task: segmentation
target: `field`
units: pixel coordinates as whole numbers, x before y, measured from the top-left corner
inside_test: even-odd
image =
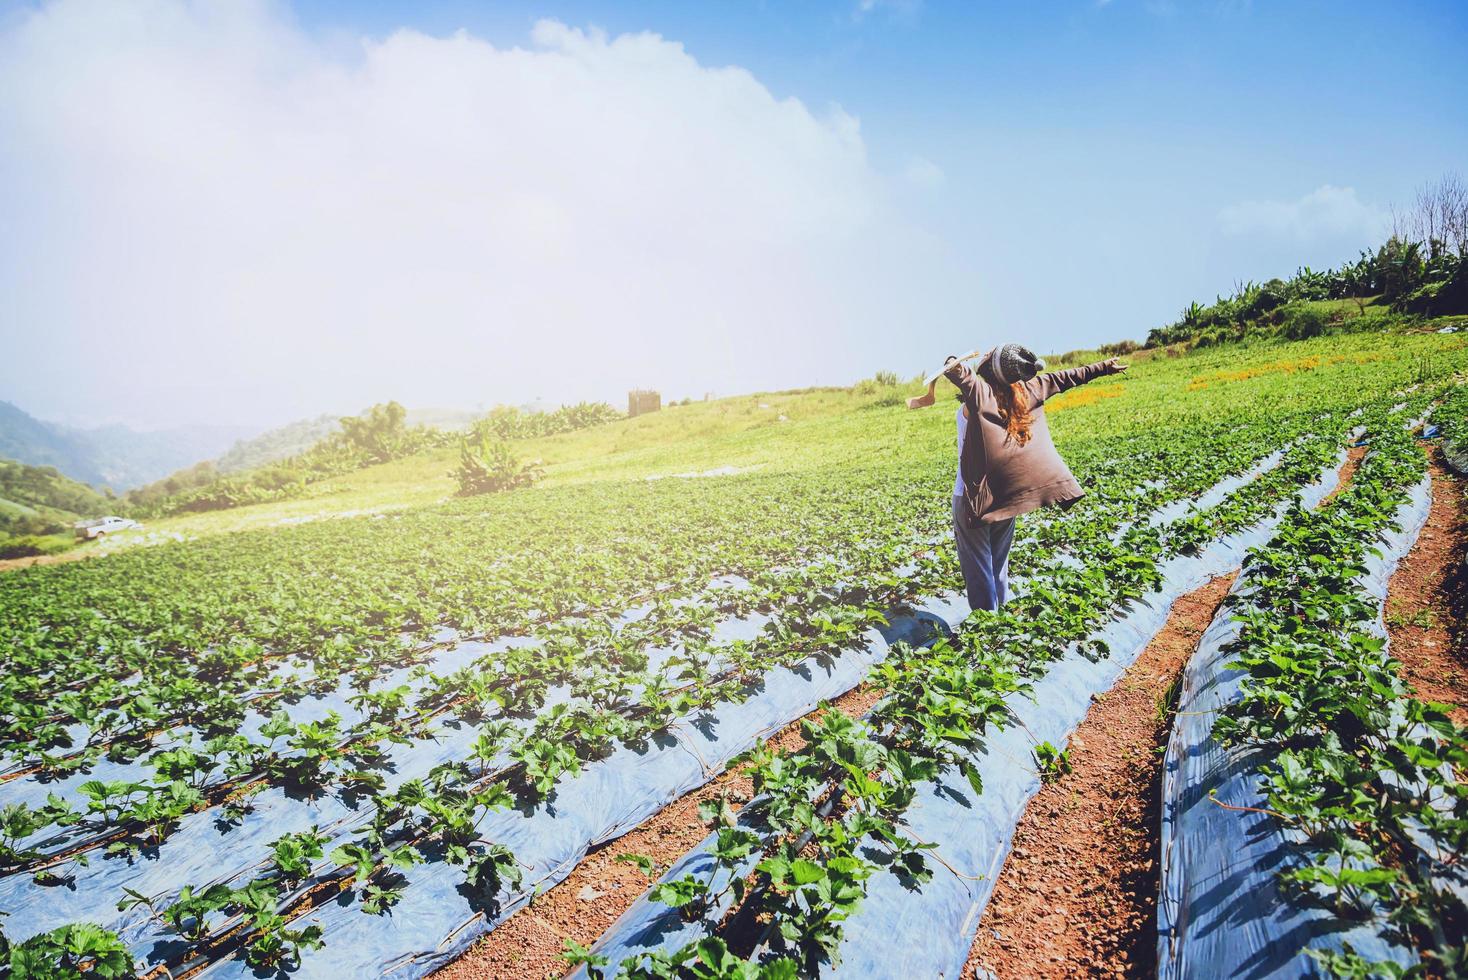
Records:
[[[1182,682],[1155,709],[1170,761],[1148,823],[1169,842],[1151,881],[1150,970],[1178,976],[1246,954],[1286,975],[1320,969],[1348,975],[1462,968],[1468,748],[1461,708],[1418,698],[1381,626],[1391,573],[1414,544],[1432,487],[1418,423],[1468,446],[1468,339],[1422,331],[1252,343],[1141,356],[1128,373],[1060,396],[1045,407],[1058,445],[1088,493],[1074,509],[1021,519],[1012,560],[1017,595],[1000,613],[967,613],[948,522],[954,460],[952,407],[907,412],[904,388],[875,385],[723,398],[515,446],[547,472],[538,486],[489,497],[454,499],[451,450],[431,451],[322,482],[304,499],[164,519],[86,559],[0,574],[0,903],[13,976],[312,976],[541,975],[549,969],[638,977],[955,976],[966,969],[1027,802],[1082,761],[1070,736],[1164,626],[1176,601],[1241,568],[1228,602],[1209,606]],[[611,885],[579,884],[606,923],[549,933],[552,960],[495,946],[541,907],[579,907],[562,884],[608,849],[626,858]],[[658,854],[620,851],[616,842],[651,822],[676,820],[697,843]],[[1264,922],[1257,939],[1218,949],[1221,922]],[[1200,882],[1229,876],[1256,907],[1199,892]]]

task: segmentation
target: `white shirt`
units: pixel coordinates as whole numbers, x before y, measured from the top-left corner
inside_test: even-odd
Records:
[[[956,414],[957,430],[957,445],[960,459],[957,470],[954,488],[954,497],[964,496],[965,488],[961,470],[961,455],[968,421],[963,406],[960,406]]]

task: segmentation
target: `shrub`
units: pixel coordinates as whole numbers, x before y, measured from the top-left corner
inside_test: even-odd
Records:
[[[1381,288],[1383,299],[1390,303],[1396,303],[1423,283],[1425,268],[1420,243],[1403,241],[1393,235],[1378,251],[1375,260],[1375,276]]]
[[[1245,321],[1255,319],[1284,304],[1287,299],[1287,288],[1285,283],[1275,278],[1252,290],[1246,290],[1240,298],[1239,320]]]
[[[1359,315],[1345,319],[1339,328],[1341,332],[1350,333],[1383,331],[1394,325],[1402,323],[1402,318],[1382,309],[1371,309]]]
[[[1468,313],[1468,261],[1460,261],[1445,269],[1443,278],[1425,283],[1399,300],[1397,306],[1407,312],[1435,316]]]
[[[454,475],[458,484],[458,495],[465,496],[499,492],[532,484],[544,476],[537,462],[523,464],[512,454],[506,441],[494,437],[489,427],[481,426],[462,439],[459,466]]]
[[[901,391],[894,387],[883,390],[863,406],[869,408],[889,407],[899,405],[905,405],[907,396]]]
[[[570,406],[564,406],[552,412],[529,412],[509,406],[498,406],[476,423],[476,427],[487,428],[496,436],[503,439],[520,439],[553,435],[604,424],[624,418],[623,414],[606,403],[583,403]]]
[[[1098,350],[1103,358],[1108,358],[1125,356],[1134,353],[1143,346],[1130,339],[1125,339],[1120,341],[1101,345]]]
[[[1237,342],[1245,337],[1246,329],[1243,325],[1231,326],[1221,325],[1208,328],[1199,332],[1194,342],[1195,347],[1204,348]]]
[[[24,536],[0,542],[0,559],[7,559],[31,557],[47,554],[47,550],[37,538],[30,536]]]
[[[388,462],[414,451],[421,442],[421,434],[406,427],[406,409],[394,400],[384,404],[375,405],[360,415],[344,417],[340,420],[342,441],[354,450],[369,464]]]
[[[1290,340],[1301,340],[1321,336],[1325,333],[1329,322],[1327,315],[1317,307],[1307,305],[1288,311],[1283,327],[1283,335]]]
[[[904,382],[894,371],[882,370],[875,373],[872,378],[860,380],[850,389],[851,393],[865,400],[861,408],[874,408],[905,404],[907,394],[898,388]]]

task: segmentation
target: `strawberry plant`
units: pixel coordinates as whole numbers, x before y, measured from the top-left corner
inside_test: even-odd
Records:
[[[1041,776],[1042,781],[1048,784],[1054,782],[1064,775],[1072,772],[1069,751],[1059,749],[1047,741],[1037,744],[1033,751],[1036,766]]]
[[[115,934],[90,923],[76,923],[39,935],[5,949],[0,946],[0,952],[8,952],[8,976],[13,980],[64,980],[68,978],[86,978],[90,980],[129,980],[137,976],[131,954]]]

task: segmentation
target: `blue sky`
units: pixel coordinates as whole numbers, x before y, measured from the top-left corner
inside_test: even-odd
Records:
[[[981,176],[991,157],[1007,155],[1004,137],[1033,141],[1118,177],[1137,166],[1137,149],[1164,154],[1147,179],[1199,190],[1166,164],[1208,166],[1222,201],[1231,193],[1282,194],[1334,181],[1379,196],[1406,195],[1426,174],[1461,165],[1468,147],[1468,57],[1468,3],[1174,2],[876,3],[865,11],[859,2],[621,2],[492,3],[301,0],[293,5],[303,25],[320,32],[387,34],[403,25],[439,35],[463,29],[501,45],[522,44],[535,21],[546,17],[615,34],[650,30],[683,44],[701,63],[748,68],[778,96],[794,96],[814,106],[837,103],[860,119],[874,161],[896,166],[915,147],[952,164],[955,179]]]
[[[884,367],[915,374],[949,349],[1015,339],[1053,350],[1136,336],[1238,282],[1341,262],[1374,243],[1419,184],[1468,167],[1468,5],[1457,3],[1044,2],[558,3],[302,0],[238,18],[167,0],[108,26],[45,4],[1,5],[0,31],[15,51],[62,52],[77,65],[145,76],[125,89],[151,94],[146,75],[171,71],[167,88],[225,93],[180,109],[178,127],[140,136],[132,115],[157,120],[164,111],[82,90],[38,67],[12,76],[0,106],[0,198],[24,231],[51,236],[58,214],[32,202],[90,197],[109,219],[40,251],[74,267],[135,248],[134,265],[175,266],[257,231],[259,205],[221,211],[204,227],[186,216],[238,184],[199,182],[187,207],[170,191],[205,171],[258,175],[262,146],[302,125],[280,96],[325,78],[323,104],[374,108],[334,148],[290,142],[294,174],[363,142],[439,144],[439,158],[493,159],[489,148],[455,142],[466,118],[502,121],[510,144],[547,147],[542,133],[610,91],[621,130],[525,162],[541,189],[508,205],[533,209],[492,239],[464,238],[464,249],[504,250],[503,281],[448,260],[408,273],[421,253],[353,255],[307,227],[282,245],[322,275],[303,279],[270,264],[176,301],[117,285],[139,270],[106,269],[90,308],[63,296],[41,261],[0,281],[20,294],[0,328],[40,360],[99,334],[98,310],[118,311],[130,330],[153,338],[134,367],[146,396],[102,375],[60,390],[15,363],[0,371],[0,393],[43,415],[161,423],[184,412],[231,423],[354,409],[381,398],[469,405],[533,398],[610,397],[635,384],[683,394],[853,380]],[[353,238],[421,236],[426,242],[477,189],[469,178],[439,202],[422,197],[430,162],[391,159],[361,201],[397,201],[389,215],[363,219]],[[573,94],[499,73],[516,48],[578,59],[584,85]],[[423,91],[422,115],[441,110],[447,93],[499,86],[438,136],[380,113]],[[485,299],[551,265],[513,266],[516,240],[546,235],[550,213],[556,276],[497,306]],[[595,195],[579,189],[602,147],[629,139],[640,162]],[[679,128],[729,90],[726,66],[748,73],[739,102],[710,112],[694,139],[709,155],[681,160]],[[386,369],[380,356],[423,295],[447,328],[427,331]],[[566,386],[545,383],[537,366],[564,348],[593,349],[600,365]],[[478,344],[495,369],[425,382],[450,351]],[[175,165],[177,132],[219,129],[183,178],[156,173]],[[260,346],[275,345],[276,358],[244,358],[238,379],[196,379],[228,353]],[[278,293],[294,303],[231,318],[219,296]],[[133,178],[62,167],[82,153],[128,159]],[[638,208],[613,218],[578,214],[624,185]],[[360,369],[325,384],[323,367],[369,336]],[[142,214],[169,214],[167,234],[135,246]],[[363,279],[401,279],[402,292],[345,297]],[[662,94],[652,71],[636,85],[609,84],[656,61],[668,69]],[[601,296],[606,323],[591,304],[561,304],[560,287]],[[331,107],[306,125],[328,141],[343,110]],[[616,38],[646,32],[670,43],[640,53]],[[524,167],[485,177],[487,195],[527,176]],[[249,90],[217,78],[219,61],[254,80]],[[258,325],[290,319],[289,308],[313,311],[275,336]],[[742,149],[787,125],[790,130],[744,162]],[[608,331],[632,339],[630,353],[594,342]],[[119,144],[95,145],[97,131],[127,131]],[[515,318],[547,343],[520,343]],[[486,318],[505,325],[491,337],[473,326]],[[449,43],[459,30],[475,43],[467,53]],[[762,267],[755,242],[781,254]],[[88,133],[66,135],[56,117]],[[170,65],[152,67],[161,44]],[[241,262],[226,249],[216,266]]]

